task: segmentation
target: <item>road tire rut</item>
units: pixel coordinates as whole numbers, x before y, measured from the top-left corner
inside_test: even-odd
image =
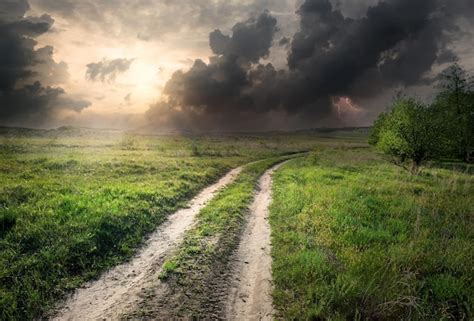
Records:
[[[129,319],[138,320],[200,319],[205,320],[272,320],[273,312],[271,293],[272,287],[271,283],[270,228],[268,221],[268,206],[271,200],[271,175],[283,163],[280,163],[267,170],[259,179],[252,200],[239,228],[235,229],[230,229],[218,235],[204,237],[201,241],[215,244],[215,251],[198,256],[178,273],[173,275],[164,282],[167,286],[164,291],[156,291],[140,304],[138,308],[133,314],[128,316]]]
[[[252,203],[247,223],[244,230],[240,244],[233,261],[233,275],[228,293],[228,297],[226,305],[226,320],[272,320],[274,314],[271,293],[272,289],[271,258],[271,231],[268,219],[269,215],[268,207],[271,201],[271,192],[272,174],[284,163],[280,163],[265,172],[259,181],[259,188]]]

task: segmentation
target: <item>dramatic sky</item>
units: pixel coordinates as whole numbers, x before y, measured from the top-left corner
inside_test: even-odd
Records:
[[[46,128],[67,125],[148,130],[156,132],[177,130],[212,131],[283,130],[322,127],[369,125],[376,115],[385,108],[396,91],[402,90],[428,100],[433,97],[437,74],[456,58],[467,70],[474,71],[474,0],[160,0],[0,0],[0,125]]]

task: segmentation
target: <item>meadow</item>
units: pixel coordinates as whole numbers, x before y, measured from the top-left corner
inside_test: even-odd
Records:
[[[318,148],[306,157],[293,160],[284,165],[274,176],[274,194],[271,212],[273,271],[275,287],[273,294],[275,306],[283,320],[472,320],[474,303],[474,190],[472,168],[460,163],[449,165],[432,164],[423,168],[419,175],[412,175],[407,171],[388,162],[368,148],[335,147]]]
[[[40,317],[68,292],[131,256],[147,235],[166,219],[166,215],[181,207],[202,188],[215,181],[230,169],[249,162],[312,148],[319,141],[306,133],[290,136],[282,134],[187,137],[180,135],[151,136],[128,134],[107,130],[96,130],[65,127],[49,131],[5,128],[0,128],[0,254],[0,319],[21,320]]]
[[[194,227],[186,233],[184,241],[164,263],[159,277],[173,289],[169,297],[157,299],[150,295],[128,318],[156,317],[157,307],[173,316],[180,315],[206,316],[221,312],[215,304],[225,292],[233,253],[239,242],[250,202],[260,174],[276,163],[290,158],[274,175],[273,200],[270,209],[274,287],[273,300],[278,318],[293,320],[382,320],[469,319],[473,317],[474,208],[473,165],[440,161],[425,165],[417,176],[393,164],[369,147],[365,130],[335,131],[326,130],[283,133],[211,135],[143,135],[104,130],[64,127],[52,131],[0,128],[0,304],[0,320],[20,320],[40,318],[48,314],[57,302],[87,281],[97,278],[102,272],[129,259],[143,243],[147,236],[166,220],[167,215],[185,206],[187,201],[232,168],[247,164],[234,182],[220,191],[197,215]]]

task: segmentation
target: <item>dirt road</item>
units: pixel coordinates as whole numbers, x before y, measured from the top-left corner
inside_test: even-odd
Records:
[[[193,220],[196,215],[213,197],[218,190],[232,182],[240,172],[242,168],[239,167],[231,171],[216,183],[206,188],[189,203],[189,207],[178,211],[169,216],[166,222],[161,225],[150,237],[139,253],[129,262],[118,266],[107,272],[97,280],[88,284],[83,288],[78,289],[59,309],[53,320],[113,320],[118,319],[125,313],[133,309],[136,303],[140,301],[144,290],[156,281],[166,255],[180,244],[186,231],[193,225]]]
[[[228,301],[226,305],[226,319],[231,320],[271,320],[273,315],[273,310],[271,294],[272,285],[271,266],[271,261],[270,226],[268,220],[269,211],[268,207],[271,201],[271,174],[283,164],[278,164],[265,172],[259,181],[259,188],[250,209],[250,215],[241,240],[236,256],[235,266],[234,281],[229,291]]]

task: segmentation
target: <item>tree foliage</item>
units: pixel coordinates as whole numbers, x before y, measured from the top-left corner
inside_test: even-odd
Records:
[[[442,90],[438,95],[433,104],[433,108],[439,124],[442,129],[439,143],[444,149],[446,155],[467,160],[469,151],[474,148],[474,84],[472,78],[456,62],[441,74],[441,80]]]
[[[438,147],[436,141],[436,123],[432,121],[432,113],[430,109],[415,98],[405,97],[398,97],[394,103],[390,111],[382,115],[376,122],[370,138],[372,144],[376,145],[377,149],[391,156],[395,162],[402,165],[407,161],[411,161],[412,171],[416,172],[421,163],[425,160],[434,157],[438,151]]]
[[[369,143],[384,153],[391,156],[396,163],[403,165],[410,160],[412,165],[412,171],[416,172],[423,161],[439,157],[446,157],[467,160],[474,147],[474,87],[472,79],[462,67],[455,63],[444,71],[440,76],[442,90],[436,97],[432,105],[428,106],[414,98],[403,96],[397,97],[388,112],[380,114],[375,122],[369,137]]]

